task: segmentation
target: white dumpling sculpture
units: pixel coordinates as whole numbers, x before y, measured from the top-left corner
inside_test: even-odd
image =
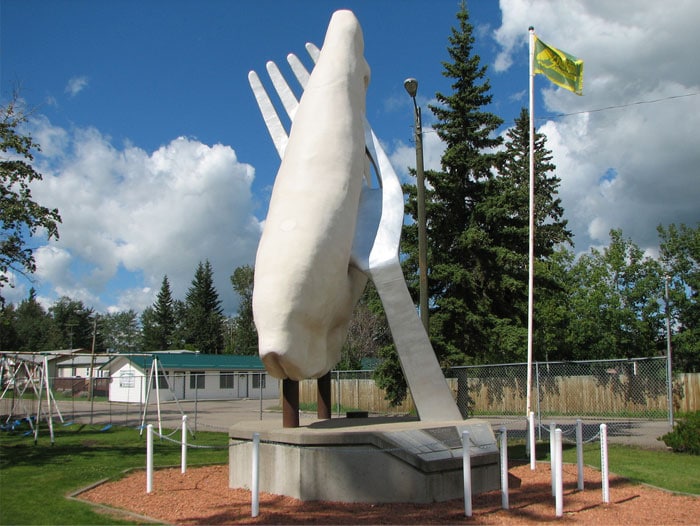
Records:
[[[268,372],[276,378],[298,380],[323,377],[340,359],[340,354],[355,305],[366,285],[367,277],[350,263],[362,183],[369,169],[365,152],[365,99],[371,71],[365,59],[362,31],[354,14],[349,11],[338,11],[332,16],[320,54],[300,100],[274,186],[268,213],[256,258],[253,299],[254,320],[259,334],[259,353]]]

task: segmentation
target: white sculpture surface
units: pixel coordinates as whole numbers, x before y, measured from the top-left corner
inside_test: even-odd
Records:
[[[359,22],[350,11],[338,11],[332,17],[321,52],[295,113],[290,135],[275,182],[267,218],[256,258],[253,303],[255,321],[259,336],[259,352],[267,370],[275,377],[296,380],[321,377],[338,362],[354,306],[363,291],[367,278],[361,271],[350,265],[351,254],[363,177],[368,170],[365,154],[365,98],[370,72],[363,55],[363,38]]]
[[[399,244],[404,212],[403,194],[399,179],[365,117],[365,96],[370,72],[363,55],[363,40],[359,23],[351,11],[339,11],[333,14],[321,52],[311,43],[305,47],[316,63],[311,76],[296,56],[290,53],[287,60],[305,91],[298,102],[276,65],[269,61],[266,68],[293,126],[289,137],[263,85],[254,70],[249,73],[249,80],[270,135],[282,160],[256,260],[253,305],[254,316],[259,336],[259,351],[267,370],[275,377],[296,380],[321,377],[338,362],[355,303],[363,291],[367,277],[372,279],[382,300],[404,374],[421,420],[436,421],[463,420],[459,412],[406,286],[399,259]],[[369,161],[374,168],[380,187],[370,188]]]

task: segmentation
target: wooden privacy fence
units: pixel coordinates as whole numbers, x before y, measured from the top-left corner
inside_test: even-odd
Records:
[[[650,367],[647,374],[640,374],[645,369],[637,364],[600,368],[596,374],[574,374],[567,376],[553,373],[535,375],[533,382],[532,410],[544,415],[596,416],[624,416],[646,418],[666,418],[668,414],[668,387],[663,365]],[[462,368],[449,370],[447,381],[463,414],[476,415],[524,415],[526,404],[526,366],[521,370],[509,365],[508,374],[498,374],[507,370],[494,365],[476,371],[471,368]],[[410,394],[401,405],[392,407],[386,399],[386,392],[377,386],[369,371],[354,372],[333,371],[332,376],[332,411],[360,410],[380,414],[407,414],[415,410]],[[700,410],[700,373],[675,374],[673,385],[674,411],[690,412]],[[300,381],[300,403],[316,403],[317,390],[316,380]]]
[[[700,411],[700,373],[683,373],[674,378],[674,407],[676,411],[687,412]]]

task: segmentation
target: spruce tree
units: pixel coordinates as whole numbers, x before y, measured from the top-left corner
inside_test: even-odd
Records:
[[[491,309],[494,330],[490,338],[491,356],[498,355],[498,361],[518,361],[526,359],[529,229],[529,113],[523,108],[514,126],[507,131],[503,163],[483,205],[489,212],[490,234],[501,274]],[[568,229],[558,192],[560,180],[554,173],[551,151],[546,148],[546,136],[535,132],[534,142],[535,194],[535,288],[535,331],[540,333],[539,340],[544,338],[543,332],[548,330],[547,320],[537,314],[550,296],[558,296],[566,286],[557,272],[550,272],[549,260],[558,246],[571,243],[571,233]]]
[[[224,325],[223,312],[218,295],[213,283],[213,270],[208,259],[204,264],[200,262],[191,285],[186,296],[186,313],[188,342],[192,344],[197,351],[209,354],[220,354],[223,349],[223,335]]]
[[[142,315],[143,337],[143,348],[147,351],[152,351],[173,349],[174,339],[176,324],[173,300],[169,281],[165,274],[156,301],[152,307]]]
[[[482,207],[500,157],[495,150],[503,141],[495,132],[502,122],[499,117],[482,109],[491,103],[490,84],[480,58],[474,51],[474,39],[466,5],[462,3],[461,10],[457,13],[458,27],[452,29],[448,50],[451,61],[443,63],[443,75],[451,79],[453,92],[449,94],[436,93],[437,104],[429,106],[439,121],[433,126],[446,147],[441,161],[442,171],[426,171],[427,186],[426,206],[428,245],[429,286],[431,309],[431,338],[441,363],[446,366],[483,360],[483,354],[488,347],[488,320],[492,305],[492,288],[498,277],[498,263],[492,248],[489,212]],[[404,241],[414,238],[409,228]],[[408,210],[413,211],[416,207],[411,203]]]
[[[258,351],[258,336],[253,317],[252,301],[254,270],[250,265],[245,265],[235,269],[230,278],[234,291],[240,296],[240,303],[237,315],[232,321],[232,350],[234,354],[243,355],[257,355]]]

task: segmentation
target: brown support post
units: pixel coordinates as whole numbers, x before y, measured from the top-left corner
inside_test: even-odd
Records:
[[[289,379],[284,379],[282,383],[283,393],[283,428],[294,428],[299,427],[299,382]]]
[[[319,419],[331,419],[331,374],[330,371],[323,376],[317,379],[317,415]]]

